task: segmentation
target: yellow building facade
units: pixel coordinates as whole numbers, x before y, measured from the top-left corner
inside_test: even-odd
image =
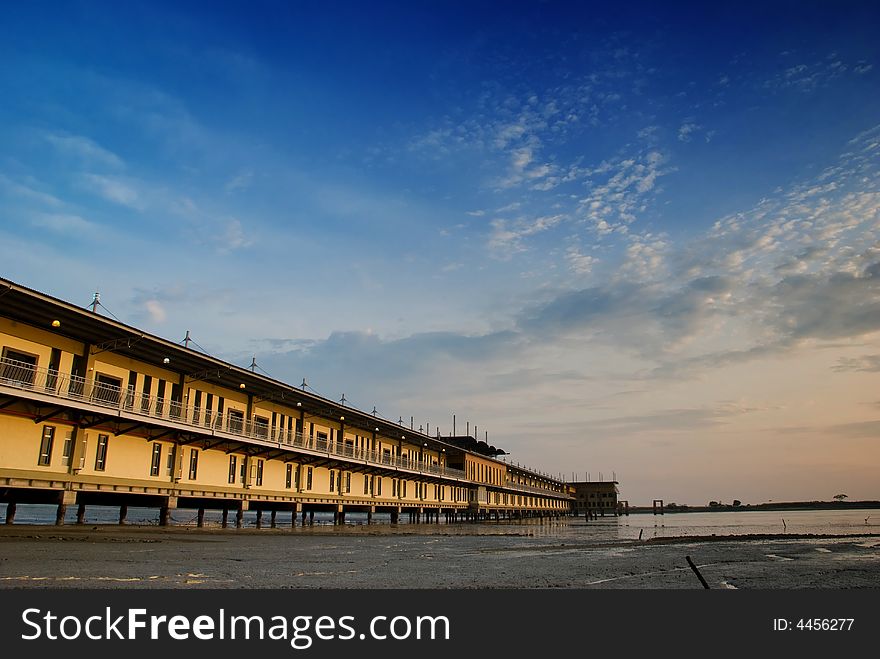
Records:
[[[337,523],[344,521],[346,512],[389,513],[394,523],[407,514],[411,522],[569,514],[572,498],[564,482],[420,432],[243,369],[0,278],[0,500],[7,503],[7,522],[13,522],[17,503],[56,503],[61,524],[68,506],[77,505],[80,522],[87,505],[119,505],[122,521],[128,505],[158,507],[160,523],[166,523],[171,508],[195,508],[201,525],[205,509],[223,510],[223,525],[231,511],[240,526],[244,510],[257,510],[258,525],[264,512],[292,511],[292,521],[311,519],[316,511],[332,512]]]

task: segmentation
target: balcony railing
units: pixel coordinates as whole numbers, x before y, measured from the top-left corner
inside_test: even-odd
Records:
[[[0,384],[22,390],[30,391],[66,400],[75,401],[153,419],[183,424],[190,427],[276,445],[281,448],[288,447],[323,453],[333,457],[465,480],[465,471],[352,446],[345,442],[328,440],[269,426],[265,423],[245,419],[239,414],[189,406],[173,399],[139,394],[131,390],[96,382],[92,379],[63,374],[53,369],[37,368],[30,364],[0,357]]]

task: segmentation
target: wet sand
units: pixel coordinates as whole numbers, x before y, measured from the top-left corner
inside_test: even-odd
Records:
[[[672,589],[703,588],[685,560],[689,555],[712,588],[773,589],[880,588],[880,534],[839,535],[757,535],[692,537],[599,541],[562,539],[521,526],[461,525],[315,527],[295,529],[213,529],[99,526],[63,527],[18,525],[0,527],[0,588],[520,588],[583,588]]]

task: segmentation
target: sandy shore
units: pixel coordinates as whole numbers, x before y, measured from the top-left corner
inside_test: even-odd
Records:
[[[537,536],[523,529],[472,525],[393,527],[388,526],[318,527],[297,530],[247,529],[236,530],[106,526],[62,527],[13,525],[0,528],[0,588],[565,588],[603,588],[660,589],[702,588],[685,559],[690,556],[712,588],[880,588],[880,534],[837,536],[807,535],[771,535],[658,538],[647,541],[577,542]]]

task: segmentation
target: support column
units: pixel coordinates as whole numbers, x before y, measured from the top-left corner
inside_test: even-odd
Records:
[[[338,505],[338,523],[342,525],[343,524],[345,523],[345,512],[344,507],[342,504]]]
[[[372,523],[372,517],[375,510],[375,506],[371,506],[368,510],[367,515],[367,523],[368,525]]]
[[[204,507],[199,507],[197,514],[197,528],[204,528],[204,523],[205,511]]]
[[[243,524],[243,520],[244,506],[243,504],[236,509],[235,526],[237,528],[242,528]]]
[[[76,524],[80,525],[84,524],[85,517],[86,507],[84,503],[80,503],[78,506]]]
[[[177,496],[168,496],[165,500],[165,504],[160,507],[159,520],[159,526],[167,526],[170,518],[170,511],[177,508]]]
[[[276,522],[277,510],[273,509],[271,512],[270,519],[270,527],[272,528],[276,528]]]
[[[309,524],[310,526],[314,525],[314,510],[310,510],[309,513]]]
[[[292,528],[296,526],[296,519],[302,504],[296,503],[292,512],[291,523]]]
[[[391,523],[394,524],[398,524],[399,520],[400,509],[399,507],[397,508],[392,510],[391,513]]]
[[[63,491],[61,494],[56,514],[56,525],[64,525],[66,513],[68,506],[76,502],[76,493],[71,491]]]
[[[124,525],[126,521],[127,516],[128,506],[124,504],[120,506],[119,517],[118,521],[119,525]]]
[[[13,524],[17,506],[16,502],[9,502],[7,505],[6,515],[5,520],[5,524],[9,525]]]
[[[229,512],[228,508],[224,507],[222,513],[222,518],[221,525],[224,529],[228,527],[228,516]]]
[[[256,514],[256,526],[257,530],[262,528],[262,524],[263,510],[259,509]]]

